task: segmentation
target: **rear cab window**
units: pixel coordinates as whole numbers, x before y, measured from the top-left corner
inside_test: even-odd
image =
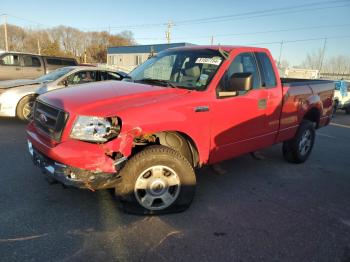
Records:
[[[69,66],[74,66],[78,64],[74,61],[76,60],[64,60],[66,59],[62,60],[62,65]]]
[[[261,73],[262,79],[262,86],[266,88],[272,88],[277,86],[277,82],[275,73],[270,59],[266,53],[262,52],[256,52],[255,54],[257,58]]]
[[[47,57],[46,56],[46,61],[48,65],[61,66],[76,66],[77,64],[75,60],[73,59],[63,58]]]
[[[46,60],[49,65],[62,65],[62,61],[60,59],[52,58],[47,58]]]

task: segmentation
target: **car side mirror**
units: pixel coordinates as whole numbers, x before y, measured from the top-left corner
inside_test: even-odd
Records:
[[[237,95],[239,91],[248,91],[252,89],[253,87],[253,77],[252,73],[234,73],[229,79],[228,84],[225,91],[220,91],[218,94],[219,97],[221,97],[235,96]]]
[[[63,80],[62,83],[63,86],[67,87],[68,85],[68,81],[67,80]]]

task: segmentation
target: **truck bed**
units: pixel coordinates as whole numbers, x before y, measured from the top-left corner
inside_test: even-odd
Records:
[[[295,133],[297,127],[302,120],[310,104],[314,104],[315,109],[319,112],[314,117],[320,119],[316,127],[321,127],[328,124],[333,106],[333,96],[336,82],[328,80],[292,79],[294,78],[281,78],[283,89],[283,97],[281,119],[281,130],[294,130]],[[295,115],[291,114],[291,112],[299,112]]]

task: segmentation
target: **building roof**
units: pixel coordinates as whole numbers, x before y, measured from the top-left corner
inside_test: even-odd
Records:
[[[157,53],[167,49],[170,48],[186,46],[190,46],[194,44],[192,44],[184,42],[180,43],[163,44],[143,45],[127,46],[109,47],[106,53],[111,54],[119,54],[138,53],[150,53],[152,50]]]

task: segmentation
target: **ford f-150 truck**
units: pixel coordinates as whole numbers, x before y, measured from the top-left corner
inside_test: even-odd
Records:
[[[129,78],[119,82],[94,83],[50,92],[38,97],[34,110],[34,120],[27,126],[28,148],[34,162],[51,179],[69,186],[94,190],[112,188],[126,211],[147,214],[156,214],[186,210],[194,196],[196,183],[195,168],[215,163],[279,143],[283,143],[282,151],[286,160],[296,163],[302,163],[310,156],[315,140],[315,129],[328,125],[332,114],[334,85],[333,81],[280,79],[276,66],[269,51],[263,48],[230,46],[192,46],[166,50],[152,57],[129,74]]]

